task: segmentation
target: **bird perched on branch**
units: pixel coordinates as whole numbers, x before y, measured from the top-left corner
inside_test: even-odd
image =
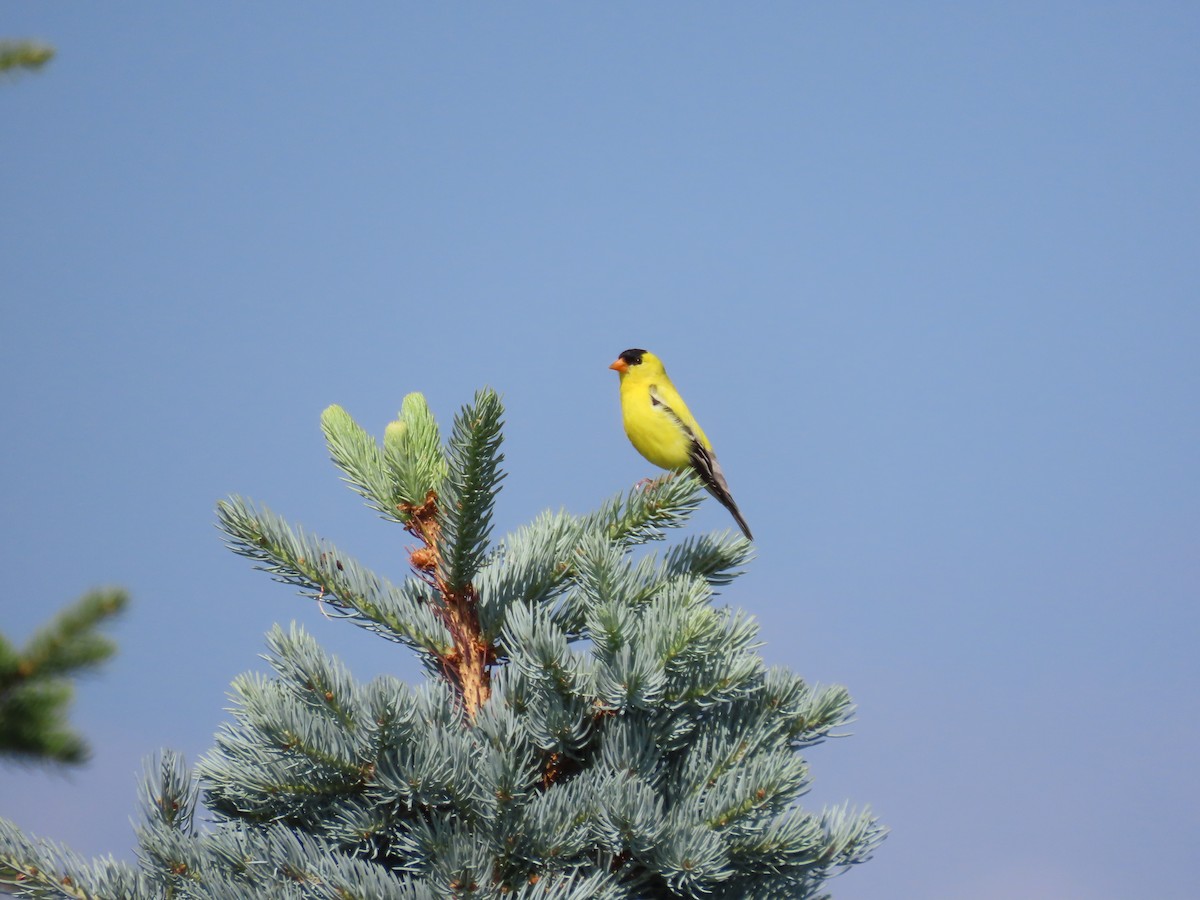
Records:
[[[694,472],[713,496],[728,509],[747,538],[752,540],[752,534],[733,499],[711,444],[668,377],[661,360],[649,351],[635,348],[626,350],[608,367],[619,372],[621,405],[625,432],[636,450],[653,464],[667,470]]]

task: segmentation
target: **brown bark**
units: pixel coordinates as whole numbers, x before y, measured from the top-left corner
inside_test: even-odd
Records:
[[[494,649],[483,637],[477,611],[478,596],[473,586],[468,584],[462,591],[453,591],[439,575],[440,539],[436,493],[430,490],[422,506],[406,506],[404,510],[410,517],[406,529],[423,543],[410,551],[410,563],[419,576],[435,590],[434,607],[450,634],[453,642],[452,648],[440,658],[444,670],[455,687],[471,720],[490,695],[490,667],[494,662]]]

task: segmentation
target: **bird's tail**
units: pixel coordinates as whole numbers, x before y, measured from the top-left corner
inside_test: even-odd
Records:
[[[747,539],[753,540],[752,534],[732,497],[729,487],[714,453],[698,441],[693,441],[689,463],[693,471],[698,475],[706,489],[732,514]]]
[[[749,527],[732,497],[727,490],[723,491],[714,490],[710,486],[709,491],[732,515],[743,533],[747,539],[753,540],[753,536]]]

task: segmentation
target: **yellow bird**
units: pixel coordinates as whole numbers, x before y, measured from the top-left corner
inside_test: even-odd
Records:
[[[751,532],[733,499],[711,444],[668,377],[661,360],[646,350],[634,348],[626,350],[608,367],[619,372],[621,405],[625,432],[636,450],[653,464],[669,471],[693,471],[713,496],[728,509],[747,538],[753,540]]]

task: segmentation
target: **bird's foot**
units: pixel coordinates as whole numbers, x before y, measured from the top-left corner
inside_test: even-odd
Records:
[[[634,489],[646,491],[652,487],[657,487],[667,482],[673,477],[674,473],[667,473],[656,478],[644,478],[635,483]]]

